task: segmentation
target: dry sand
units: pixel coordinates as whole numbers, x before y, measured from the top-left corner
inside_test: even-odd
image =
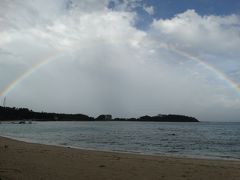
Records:
[[[70,148],[52,146],[22,142],[0,137],[0,180],[16,179],[17,180],[63,180],[70,180],[74,179],[79,180],[83,179],[84,180],[240,180],[240,161],[212,160],[201,159],[181,158],[139,155],[120,153],[105,152],[82,150]]]

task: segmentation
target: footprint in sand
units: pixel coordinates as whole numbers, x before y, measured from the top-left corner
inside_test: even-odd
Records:
[[[4,169],[0,169],[0,172],[4,173],[9,172],[21,173],[22,172],[18,169],[14,169],[6,168]]]
[[[99,165],[100,168],[107,167],[104,165]]]

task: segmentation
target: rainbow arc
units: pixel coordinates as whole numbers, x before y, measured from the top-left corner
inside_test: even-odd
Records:
[[[203,59],[199,57],[193,55],[182,50],[180,50],[175,47],[168,44],[165,44],[164,48],[166,48],[184,57],[194,61],[200,64],[206,68],[208,70],[212,72],[218,77],[222,79],[229,84],[232,88],[236,90],[237,94],[239,94],[240,96],[240,84],[239,84],[235,81],[229,77],[223,72],[216,68],[210,64],[209,64]],[[6,86],[5,87],[4,89],[0,91],[0,97],[4,97],[5,96],[20,83],[40,68],[59,58],[61,55],[60,56],[58,52],[57,53],[53,53],[49,55],[39,62],[30,67],[30,68],[15,79]]]

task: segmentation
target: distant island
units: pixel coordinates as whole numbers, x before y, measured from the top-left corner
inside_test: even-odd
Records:
[[[41,121],[130,121],[161,122],[199,122],[196,118],[183,115],[175,115],[171,114],[167,115],[161,114],[154,116],[150,116],[146,115],[138,118],[115,118],[113,119],[111,115],[101,115],[96,118],[87,116],[88,115],[80,114],[71,114],[55,113],[39,112],[35,112],[26,108],[4,107],[0,106],[0,121],[20,121],[24,120]]]

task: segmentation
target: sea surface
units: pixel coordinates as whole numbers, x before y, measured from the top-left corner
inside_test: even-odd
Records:
[[[174,123],[152,122],[32,122],[32,124],[13,124],[9,122],[0,123],[0,136],[4,136],[29,142],[56,145],[86,149],[90,149],[108,151],[126,152],[135,153],[159,155],[192,157],[209,158],[240,159],[240,122],[230,123],[231,122],[222,123],[211,122],[189,123]]]

